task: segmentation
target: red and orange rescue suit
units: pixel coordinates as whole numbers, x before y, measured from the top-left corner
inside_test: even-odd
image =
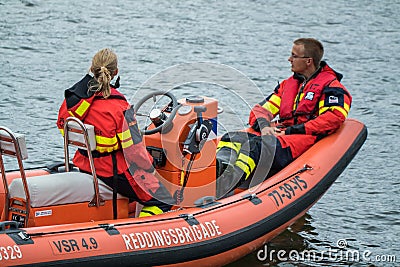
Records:
[[[86,75],[83,79],[65,91],[65,99],[60,108],[58,118],[57,125],[63,135],[64,120],[70,116],[76,117],[85,123],[95,126],[96,144],[96,149],[93,154],[95,169],[99,178],[111,187],[116,184],[117,192],[127,197],[132,201],[138,201],[145,206],[142,211],[141,216],[157,214],[170,209],[172,199],[167,191],[153,174],[152,159],[142,142],[142,137],[138,128],[132,106],[127,101],[123,95],[111,85],[111,95],[105,99],[102,94],[89,91],[88,86],[95,81],[90,75]],[[86,151],[78,149],[73,159],[73,163],[83,172],[91,173],[88,156]]]
[[[235,154],[235,168],[240,169],[244,180],[252,174],[259,161],[263,142],[273,159],[269,175],[276,173],[308,149],[321,138],[334,132],[340,127],[345,120],[350,109],[352,98],[348,91],[340,82],[342,75],[331,68],[325,62],[321,62],[321,67],[306,81],[303,76],[296,74],[278,84],[273,93],[260,103],[255,105],[251,111],[249,118],[249,124],[259,135],[239,133],[227,134],[222,137],[218,147],[217,157],[225,151],[230,150],[231,155]],[[270,126],[271,121],[279,115],[279,121],[286,135],[274,137],[267,137],[263,139],[259,136],[260,130],[266,126]],[[247,142],[247,146],[243,145]]]

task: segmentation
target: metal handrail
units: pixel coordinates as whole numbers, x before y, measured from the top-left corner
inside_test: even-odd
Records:
[[[10,193],[6,176],[5,168],[3,159],[3,155],[15,156],[17,159],[20,173],[23,184],[25,196],[26,197],[25,204],[26,211],[27,213],[25,219],[25,225],[27,225],[29,219],[30,209],[30,195],[26,175],[24,170],[21,150],[19,144],[15,135],[11,130],[6,127],[0,127],[0,131],[7,133],[8,137],[0,136],[0,140],[8,143],[13,144],[15,151],[7,150],[1,147],[1,141],[0,144],[0,165],[3,182],[5,193],[5,197],[4,218],[8,220],[10,205]]]
[[[92,206],[98,207],[104,205],[104,200],[100,198],[98,180],[97,175],[95,169],[92,151],[89,140],[87,127],[83,123],[82,121],[75,117],[69,117],[65,120],[64,129],[64,144],[65,164],[65,168],[66,172],[70,172],[69,155],[69,148],[68,150],[69,145],[73,145],[87,150],[90,166],[93,178],[94,190],[94,195],[93,199],[89,203],[89,207],[94,207]],[[84,138],[84,143],[74,141],[70,140],[69,135],[70,131],[78,134],[82,134]],[[70,122],[74,121],[80,128],[80,130],[70,126]]]

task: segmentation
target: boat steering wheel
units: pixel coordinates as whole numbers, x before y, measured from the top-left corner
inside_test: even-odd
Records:
[[[178,102],[176,98],[172,93],[168,92],[161,91],[157,91],[149,94],[140,99],[134,108],[134,111],[137,116],[141,116],[148,117],[156,127],[149,130],[145,126],[144,130],[140,130],[143,135],[149,135],[154,134],[158,132],[163,133],[167,133],[171,129],[172,123],[177,111],[181,105]],[[139,113],[138,111],[143,104],[150,99],[154,100],[153,107],[157,102],[157,96],[164,96],[168,97],[171,101],[167,106],[162,109],[155,108],[151,110],[149,114]],[[170,113],[167,117],[166,113]]]

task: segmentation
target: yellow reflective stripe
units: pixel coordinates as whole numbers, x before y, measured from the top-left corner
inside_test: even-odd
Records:
[[[151,216],[154,214],[150,214],[146,212],[140,212],[139,216],[140,218],[145,217]]]
[[[219,141],[217,148],[217,153],[221,148],[225,147],[229,148],[233,150],[237,153],[239,153],[240,147],[241,149],[241,144],[237,142],[231,142],[223,141]]]
[[[96,135],[96,140],[97,144],[99,144],[103,146],[113,146],[118,143],[117,137],[116,136],[112,137],[107,137]]]
[[[240,153],[238,157],[238,160],[240,160],[248,164],[251,172],[253,171],[256,165],[253,159],[250,157],[244,154]]]
[[[68,112],[70,115],[70,116],[75,117],[75,116],[69,109]]]
[[[324,107],[324,102],[323,100],[319,102],[319,107],[320,107],[319,111],[319,115],[320,115],[328,110],[335,110],[335,109],[342,113],[346,118],[348,115],[349,109],[350,111],[350,106],[346,103],[344,103],[344,107],[338,106]]]
[[[338,106],[334,106],[329,109],[333,110],[337,110],[343,114],[345,118],[348,116],[348,112],[342,107]]]
[[[124,149],[134,144],[132,139],[131,134],[129,129],[128,129],[121,133],[117,133],[118,138],[121,140],[121,145],[123,149]]]
[[[342,113],[344,117],[346,117],[347,119],[348,113],[344,108],[343,108],[339,106],[334,106],[330,107],[325,107],[320,109],[319,111],[319,115],[320,115],[328,110],[332,110],[330,111],[336,110]]]
[[[112,147],[108,147],[96,146],[96,150],[102,153],[107,152],[111,152],[118,149],[118,144],[116,144],[116,145]]]
[[[296,97],[293,104],[293,110],[294,110],[299,106],[296,106],[296,103],[298,103],[298,101],[302,100],[304,96],[304,93],[301,93],[300,96],[298,94]]]
[[[108,137],[100,136],[96,135],[96,150],[102,153],[107,152],[111,152],[118,149],[119,147],[118,141],[116,136],[110,138]]]
[[[330,108],[327,107],[323,107],[319,109],[319,115],[320,115],[325,112]]]
[[[236,161],[235,164],[238,167],[246,173],[246,175],[245,179],[246,179],[250,176],[250,172],[249,167],[248,165],[240,161]]]
[[[281,98],[280,97],[276,95],[272,95],[269,100],[271,102],[272,102],[278,106],[280,106],[281,102]]]
[[[85,100],[82,101],[82,102],[76,110],[75,112],[80,116],[81,116],[86,112],[90,105],[90,103]]]
[[[274,115],[278,113],[279,112],[279,108],[278,108],[272,103],[268,101],[269,102],[267,102],[262,106],[269,111]]]
[[[347,112],[347,114],[350,110],[350,106],[346,103],[344,103],[344,108]]]
[[[64,135],[64,129],[59,129],[59,130],[62,135],[63,137]]]
[[[240,153],[238,157],[238,159],[235,164],[237,166],[241,169],[246,173],[246,175],[245,179],[247,179],[250,175],[251,173],[254,169],[256,165],[253,159],[250,157],[244,154]]]
[[[121,141],[125,141],[127,139],[131,138],[131,134],[129,129],[125,130],[125,131],[121,133],[117,133],[118,137]]]
[[[350,109],[350,108],[349,104],[345,102],[344,104],[344,108],[348,113]],[[324,107],[325,102],[326,101],[322,100],[320,101],[319,102],[319,107],[322,108]]]
[[[184,170],[181,170],[180,179],[180,185],[182,186],[184,183],[184,178],[185,174]]]
[[[126,148],[133,145],[134,144],[132,139],[129,139],[131,140],[121,142],[121,145],[124,150]]]
[[[279,107],[281,103],[281,99],[280,97],[276,95],[272,95],[268,100],[262,107],[268,110],[274,115],[278,113],[279,111]]]
[[[145,217],[155,215],[161,214],[164,212],[161,209],[156,206],[147,206],[143,207],[139,215],[139,217]]]

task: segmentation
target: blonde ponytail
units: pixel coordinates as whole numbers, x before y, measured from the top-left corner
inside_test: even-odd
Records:
[[[90,69],[94,76],[96,83],[93,83],[89,88],[89,90],[97,92],[101,92],[104,98],[108,98],[111,94],[110,83],[116,73],[118,68],[117,65],[118,64],[116,55],[111,49],[105,48],[96,53],[92,60],[92,65]]]

